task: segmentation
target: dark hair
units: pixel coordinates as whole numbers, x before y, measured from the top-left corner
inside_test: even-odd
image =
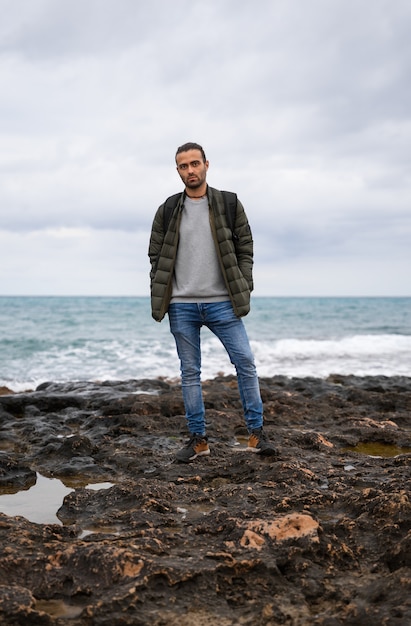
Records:
[[[201,152],[202,156],[204,162],[206,162],[206,156],[204,150],[200,144],[192,142],[188,142],[178,147],[175,157],[179,154],[183,152],[186,152],[190,150],[198,150]]]

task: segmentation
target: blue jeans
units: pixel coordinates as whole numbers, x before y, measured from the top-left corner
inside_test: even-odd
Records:
[[[209,328],[223,344],[237,373],[237,380],[247,428],[249,432],[262,427],[263,423],[263,407],[261,398],[258,378],[253,356],[244,324],[234,313],[231,302],[226,302],[195,304],[197,303],[171,303],[168,312],[171,332],[174,336],[181,367],[182,390],[187,422],[191,434],[205,435],[205,410],[202,393],[201,376],[201,363],[200,330],[203,325]]]

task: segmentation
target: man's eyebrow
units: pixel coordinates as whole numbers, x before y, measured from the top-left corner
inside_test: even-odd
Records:
[[[188,165],[194,165],[202,162],[201,161],[200,159],[196,159],[192,161],[191,161],[188,163],[182,163],[178,164],[178,167],[186,167]]]

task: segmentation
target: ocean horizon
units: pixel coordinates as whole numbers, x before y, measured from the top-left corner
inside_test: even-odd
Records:
[[[149,296],[0,296],[0,384],[15,392],[35,388],[42,382],[93,381],[165,378],[179,379],[179,364],[167,317],[159,324],[152,319]],[[256,297],[252,297],[251,312],[244,319],[254,353],[259,376],[315,377],[324,378],[332,374],[363,376],[411,376],[411,297]],[[223,347],[205,327],[202,333],[202,379],[235,373]]]

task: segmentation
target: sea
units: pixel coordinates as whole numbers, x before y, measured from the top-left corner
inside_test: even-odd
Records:
[[[94,381],[111,381],[160,378],[173,381],[179,379],[179,364],[167,317],[160,324],[152,319],[149,297],[15,297],[1,296],[0,301],[0,385],[16,392],[34,389],[43,382]],[[332,374],[363,376],[411,376],[411,297],[253,297],[251,312],[244,320],[253,350],[259,376],[314,377],[325,378]],[[202,329],[202,380],[235,373],[223,347],[207,328]]]

